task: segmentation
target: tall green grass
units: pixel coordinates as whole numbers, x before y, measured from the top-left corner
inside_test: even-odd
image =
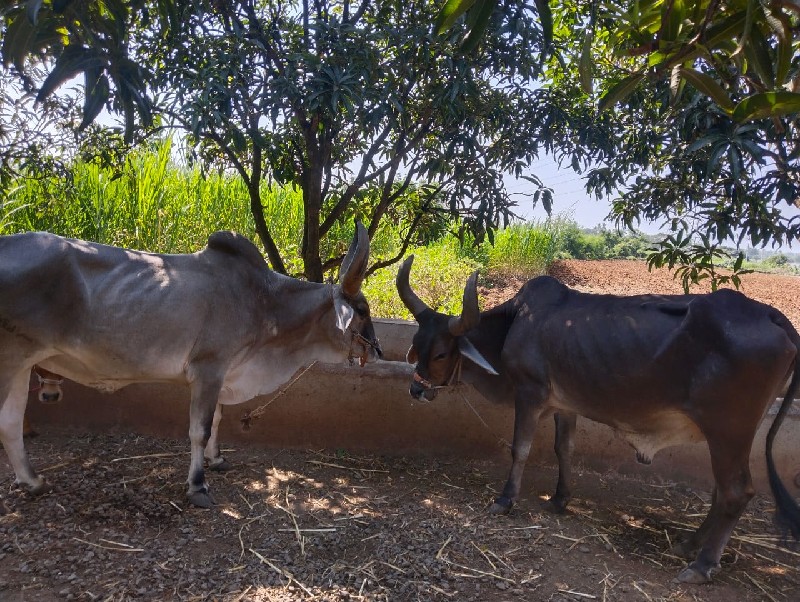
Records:
[[[420,298],[432,308],[438,311],[451,314],[460,314],[462,308],[463,288],[466,280],[472,272],[482,268],[480,263],[464,255],[454,237],[446,237],[425,247],[415,247],[408,252],[415,255],[410,277],[411,286]],[[412,320],[413,318],[397,296],[395,280],[400,264],[396,263],[376,272],[368,278],[363,287],[363,291],[370,303],[372,314],[380,317]]]
[[[215,230],[232,229],[254,238],[255,232],[246,189],[239,178],[216,174],[205,176],[197,169],[183,169],[175,166],[171,159],[171,143],[166,141],[149,149],[130,153],[120,171],[116,172],[93,163],[77,162],[73,165],[71,180],[63,180],[56,177],[22,180],[23,184],[8,192],[0,209],[0,233],[34,230],[44,230],[67,236],[143,250],[171,253],[192,252],[203,247],[209,234]],[[18,208],[12,215],[8,207]]]
[[[245,185],[237,175],[205,172],[175,164],[171,142],[167,140],[129,154],[118,172],[92,163],[75,162],[69,179],[54,177],[23,179],[0,195],[0,234],[41,229],[66,236],[136,249],[166,253],[193,252],[202,248],[214,230],[236,230],[259,244],[250,209],[250,202]],[[430,307],[452,314],[460,313],[464,282],[473,270],[504,272],[532,276],[543,272],[558,250],[564,220],[556,219],[544,222],[514,225],[496,233],[494,246],[461,246],[449,234],[425,247],[410,249],[416,256],[411,283]],[[261,190],[264,213],[272,235],[291,273],[303,271],[299,256],[303,227],[303,208],[301,192],[290,187],[265,187]],[[363,287],[377,317],[411,318],[396,294],[394,280],[399,263],[372,274]],[[406,224],[384,220],[371,242],[372,262],[396,256]],[[321,244],[324,257],[346,252],[352,233],[352,222],[337,223]]]
[[[489,270],[502,274],[522,276],[530,278],[545,273],[549,265],[555,258],[562,246],[565,232],[571,222],[563,217],[557,216],[544,221],[514,224],[495,233],[494,244],[487,249],[487,266]]]

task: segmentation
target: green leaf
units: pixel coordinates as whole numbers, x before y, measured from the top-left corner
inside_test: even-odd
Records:
[[[545,48],[551,48],[553,41],[553,15],[548,0],[535,0],[535,3],[539,17],[543,32],[544,44]]]
[[[105,62],[95,51],[74,45],[66,46],[58,58],[55,66],[43,83],[36,98],[36,102],[41,102],[56,90],[63,83],[80,73],[105,66]]]
[[[660,41],[665,42],[671,42],[676,41],[679,37],[686,11],[686,7],[683,0],[674,0],[671,2],[665,2],[662,4],[661,27],[659,34]]]
[[[459,17],[465,13],[475,4],[475,0],[448,0],[437,15],[434,26],[434,30],[437,35],[440,35],[449,29]]]
[[[476,0],[477,4],[472,10],[469,16],[469,33],[460,47],[461,52],[468,53],[475,49],[483,36],[495,7],[496,0]]]
[[[772,13],[773,18],[767,21],[778,39],[776,50],[775,87],[779,87],[785,83],[789,73],[793,56],[792,41],[793,43],[792,31],[792,27],[788,16],[780,12]],[[768,9],[764,7],[765,12]]]
[[[783,91],[754,94],[738,103],[732,113],[732,118],[739,123],[776,116],[786,115],[800,112],[800,93]]]
[[[775,87],[775,76],[772,59],[767,41],[757,26],[751,32],[749,40],[745,42],[743,48],[748,61],[752,66],[757,75],[766,88],[771,89]]]
[[[592,53],[593,31],[586,29],[578,68],[579,72],[581,89],[588,95],[592,94],[593,90],[593,68]]]
[[[716,49],[719,45],[732,39],[738,35],[746,21],[746,10],[743,10],[709,26],[704,38],[701,42],[710,50]]]
[[[685,86],[685,80],[680,77],[680,72],[677,65],[670,70],[670,103],[673,107],[680,98],[681,95]]]
[[[83,116],[79,130],[83,130],[92,123],[102,110],[109,97],[110,91],[110,87],[108,79],[101,71],[99,67],[98,68],[86,70],[84,73],[85,82]]]
[[[602,111],[620,102],[629,96],[635,89],[644,77],[644,73],[640,71],[631,75],[626,77],[612,87],[599,99],[598,110]]]
[[[719,135],[707,135],[709,136],[704,136],[696,140],[686,148],[686,153],[691,154],[705,147],[720,141],[722,137]]]
[[[733,111],[734,105],[727,93],[715,80],[706,74],[681,66],[680,71],[681,75],[700,92],[710,97],[724,110],[729,113]]]
[[[35,36],[35,31],[34,27],[25,14],[21,13],[7,26],[6,34],[2,42],[3,65],[7,66],[12,63],[19,70],[22,72],[25,58],[31,50],[31,43]]]

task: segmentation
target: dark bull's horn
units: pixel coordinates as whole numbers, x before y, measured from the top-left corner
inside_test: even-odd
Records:
[[[480,313],[478,304],[477,285],[478,272],[476,270],[467,281],[464,292],[462,313],[460,317],[452,317],[448,325],[450,333],[454,336],[462,336],[472,329],[477,326],[480,320]]]
[[[370,242],[367,230],[360,222],[357,222],[355,232],[347,254],[343,260],[340,269],[339,280],[342,290],[346,296],[353,298],[357,296],[363,281],[365,277],[369,255]]]
[[[396,285],[399,296],[406,307],[415,318],[425,310],[430,308],[413,292],[410,286],[409,279],[409,274],[414,257],[412,254],[404,261],[399,270],[396,279]]]

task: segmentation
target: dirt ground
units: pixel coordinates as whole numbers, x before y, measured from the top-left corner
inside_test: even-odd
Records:
[[[800,600],[800,549],[782,549],[771,524],[772,498],[755,497],[734,534],[712,586],[688,586],[674,581],[685,561],[671,554],[671,544],[686,530],[697,526],[708,511],[709,492],[659,480],[656,460],[650,482],[576,469],[573,504],[568,515],[551,515],[541,506],[556,481],[550,458],[537,458],[528,464],[522,498],[507,517],[489,517],[484,511],[504,482],[508,463],[440,458],[353,455],[346,450],[270,450],[243,448],[224,450],[234,469],[207,475],[217,504],[211,511],[186,507],[184,482],[188,463],[188,439],[166,440],[126,433],[90,434],[48,430],[26,443],[34,464],[54,486],[54,492],[33,499],[12,487],[13,475],[4,453],[0,451],[0,494],[11,511],[0,518],[0,601],[121,600],[275,601],[292,600],[451,600],[522,601],[654,600],[724,602],[758,600]],[[637,262],[561,262],[552,271],[570,285],[599,292],[680,292],[670,275],[650,274]],[[800,278],[753,275],[745,280],[745,292],[780,307],[797,325]],[[489,304],[509,296],[518,284],[483,289]]]

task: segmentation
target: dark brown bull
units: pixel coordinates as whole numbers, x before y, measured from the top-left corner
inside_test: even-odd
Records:
[[[469,279],[464,292],[464,307],[461,317],[437,313],[424,304],[408,285],[413,256],[402,265],[396,281],[400,296],[419,324],[408,359],[417,366],[409,393],[416,398],[433,399],[438,388],[461,377],[491,401],[514,403],[515,417],[511,471],[501,495],[491,504],[490,513],[507,513],[519,495],[523,471],[539,418],[555,411],[559,480],[551,502],[554,509],[564,511],[570,499],[570,457],[578,414],[611,426],[632,444],[640,461],[648,464],[659,449],[673,445],[704,440],[708,442],[715,484],[710,512],[698,530],[680,545],[680,551],[694,560],[678,575],[681,582],[709,582],[733,529],[754,492],[748,465],[753,438],[765,413],[787,381],[791,381],[766,439],[766,460],[779,525],[796,538],[800,535],[800,509],[779,478],[772,457],[773,441],[800,386],[800,336],[785,316],[775,309],[727,289],[704,295],[666,296],[647,295],[631,296],[594,295],[573,291],[549,276],[528,281],[514,298],[486,312],[479,312],[475,274]]]

